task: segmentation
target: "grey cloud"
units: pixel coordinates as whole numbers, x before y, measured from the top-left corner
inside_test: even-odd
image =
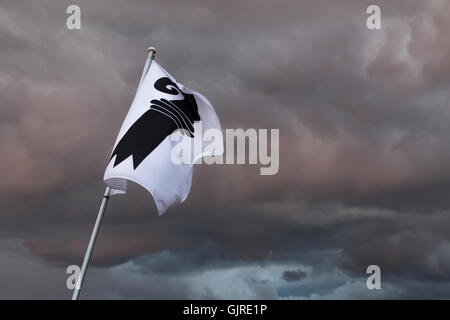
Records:
[[[92,260],[93,270],[87,282],[86,297],[139,298],[233,297],[234,292],[243,292],[238,298],[253,297],[339,298],[376,297],[360,288],[367,264],[380,264],[388,286],[378,297],[428,297],[426,290],[442,282],[429,296],[447,298],[449,274],[448,195],[450,177],[446,165],[450,162],[448,96],[449,49],[447,3],[439,1],[409,1],[407,7],[398,2],[382,1],[383,30],[371,32],[365,28],[365,10],[369,1],[276,1],[153,1],[79,1],[82,11],[82,30],[70,31],[65,28],[65,2],[41,1],[18,5],[16,1],[3,1],[0,7],[0,160],[1,242],[20,241],[24,254],[3,267],[2,276],[17,277],[16,263],[28,270],[39,267],[52,284],[42,296],[33,280],[9,296],[58,297],[66,297],[55,278],[63,278],[65,265],[80,263],[102,194],[101,177],[114,139],[135,92],[147,45],[157,46],[157,60],[185,85],[205,94],[215,106],[224,128],[280,128],[280,170],[277,176],[261,177],[256,166],[196,166],[191,194],[185,203],[156,218],[154,202],[146,192],[132,184],[128,195],[112,198]],[[300,268],[298,264],[311,268],[299,283],[309,285],[297,289],[295,282],[277,282],[283,272]],[[276,263],[281,265],[273,281],[261,270]],[[234,270],[240,276],[234,291],[226,286]],[[151,288],[167,286],[167,290],[150,291],[146,286],[147,280]],[[215,282],[213,287],[202,286],[202,281]]]
[[[303,279],[307,276],[306,272],[305,272],[300,269],[296,270],[288,270],[284,271],[282,275],[282,279],[286,281],[299,281]]]

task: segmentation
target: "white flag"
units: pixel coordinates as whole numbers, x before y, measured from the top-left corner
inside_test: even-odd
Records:
[[[204,156],[211,156],[223,154],[223,139],[221,135],[221,128],[219,120],[211,103],[202,95],[186,88],[165,71],[159,64],[153,61],[148,72],[139,88],[129,111],[118,134],[104,177],[104,181],[112,190],[112,194],[126,193],[127,180],[133,181],[147,189],[153,196],[160,216],[170,206],[184,201],[189,193],[191,186],[194,161]],[[177,163],[173,158],[173,149],[181,146],[190,153],[191,163]],[[203,143],[203,133],[209,129],[217,129],[220,134],[219,141],[214,141],[214,148],[211,148],[211,142]]]

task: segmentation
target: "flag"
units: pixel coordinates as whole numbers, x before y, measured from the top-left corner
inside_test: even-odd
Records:
[[[148,190],[153,197],[160,216],[170,206],[183,202],[187,197],[191,187],[194,162],[204,156],[211,156],[223,154],[223,140],[221,134],[219,141],[215,141],[215,148],[207,148],[203,142],[203,133],[210,129],[215,129],[221,132],[220,122],[211,103],[202,95],[185,87],[177,81],[154,60],[138,89],[138,90],[120,130],[112,151],[104,176],[104,183],[112,189],[111,194],[126,193],[127,180],[133,181]],[[173,160],[174,147],[180,148],[181,144],[181,150],[189,150],[191,159],[190,163],[180,163]]]

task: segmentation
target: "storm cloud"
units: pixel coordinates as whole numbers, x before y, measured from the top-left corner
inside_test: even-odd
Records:
[[[258,165],[196,165],[192,189],[187,200],[158,218],[151,195],[133,184],[126,195],[112,197],[98,238],[82,298],[318,298],[448,298],[450,293],[450,170],[450,110],[449,106],[450,64],[450,2],[440,1],[377,1],[382,13],[382,30],[367,30],[366,24],[368,1],[125,1],[111,0],[77,1],[81,9],[81,30],[66,29],[68,1],[35,1],[27,3],[5,0],[0,5],[0,257],[0,298],[68,298],[72,294],[66,287],[66,266],[81,263],[104,188],[102,178],[117,132],[135,94],[148,45],[157,47],[156,60],[186,86],[202,93],[212,102],[224,128],[280,128],[280,172],[275,176],[260,176]],[[365,285],[366,269],[372,263],[382,267],[382,290],[368,290]]]

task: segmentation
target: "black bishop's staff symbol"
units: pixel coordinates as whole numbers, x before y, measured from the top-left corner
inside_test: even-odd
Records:
[[[136,169],[145,158],[168,136],[178,129],[185,133],[190,137],[194,137],[194,122],[200,121],[200,117],[198,113],[198,107],[194,95],[183,92],[173,81],[166,77],[157,80],[154,85],[157,90],[172,95],[183,95],[183,100],[152,99],[150,108],[132,125],[113,150],[110,161],[116,156],[113,166],[113,168],[132,155],[134,169]]]

